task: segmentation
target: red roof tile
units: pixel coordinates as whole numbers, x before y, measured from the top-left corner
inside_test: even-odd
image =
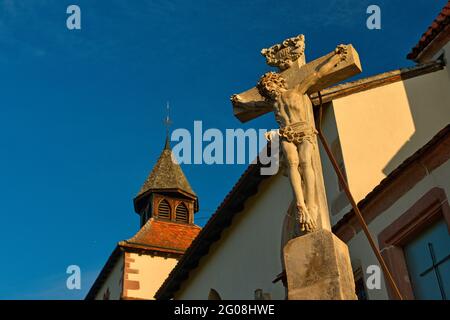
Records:
[[[166,252],[183,253],[190,245],[200,231],[201,229],[199,226],[191,224],[185,224],[158,220],[153,218],[148,220],[146,224],[131,238],[121,243],[122,246],[138,247]]]
[[[418,43],[407,56],[408,59],[415,60],[424,49],[431,43],[450,22],[450,0],[449,0],[438,16],[427,30],[422,36]]]

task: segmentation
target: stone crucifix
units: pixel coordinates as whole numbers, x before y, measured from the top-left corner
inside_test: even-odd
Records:
[[[299,228],[295,233],[301,232],[308,233],[323,229],[331,231],[320,160],[317,144],[316,132],[310,95],[361,72],[361,67],[358,55],[351,45],[340,45],[332,52],[309,63],[305,64],[305,40],[303,34],[289,39],[261,51],[262,55],[266,57],[267,65],[278,67],[279,72],[269,72],[261,77],[256,87],[231,97],[235,116],[243,123],[269,112],[273,112],[280,129],[269,132],[266,136],[270,141],[276,134],[280,138],[281,146],[288,168],[288,174],[294,195],[294,201],[289,210],[294,216],[295,221]]]

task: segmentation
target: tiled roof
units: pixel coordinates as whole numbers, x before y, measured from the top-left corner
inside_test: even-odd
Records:
[[[415,60],[426,47],[433,41],[450,22],[450,0],[449,0],[438,16],[427,30],[422,36],[418,43],[407,56],[408,59]]]
[[[147,221],[147,222],[133,237],[120,243],[121,246],[155,250],[157,251],[177,253],[183,253],[190,245],[200,231],[202,229],[198,226],[193,224],[186,224],[160,220],[152,218]]]
[[[136,250],[142,253],[149,252],[153,255],[156,251],[165,255],[170,254],[177,257],[181,256],[200,232],[201,228],[195,225],[190,225],[150,219],[131,239],[119,242],[107,261],[85,298],[87,300],[93,300],[113,269],[124,250],[132,252]]]
[[[150,190],[182,190],[194,196],[196,196],[184,174],[179,164],[173,159],[171,148],[167,139],[165,147],[147,179],[143,185],[137,196],[138,197]]]

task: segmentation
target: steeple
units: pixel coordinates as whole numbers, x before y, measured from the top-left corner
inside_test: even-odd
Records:
[[[141,216],[141,227],[151,218],[181,223],[193,224],[193,214],[198,211],[198,201],[197,196],[190,185],[180,166],[173,155],[169,139],[169,131],[167,128],[166,135],[165,145],[156,163],[134,200],[135,211]],[[165,120],[166,126],[170,125],[170,119],[168,115]]]
[[[180,166],[173,155],[169,140],[166,138],[165,146],[156,163],[148,177],[137,194],[137,198],[150,191],[163,191],[161,190],[185,193],[191,196],[196,197],[195,193],[192,189]]]
[[[85,299],[109,298],[114,299],[153,299],[156,291],[167,277],[169,273],[186,251],[199,233],[201,228],[194,224],[194,213],[198,211],[198,200],[180,166],[175,160],[170,146],[169,129],[170,119],[168,114],[164,122],[167,126],[164,148],[152,170],[134,199],[134,209],[140,216],[140,227],[136,234],[127,240],[120,241],[100,273]],[[114,271],[114,276],[121,279],[121,285],[117,285],[109,280]]]

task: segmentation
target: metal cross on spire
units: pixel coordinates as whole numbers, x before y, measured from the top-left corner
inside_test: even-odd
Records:
[[[170,107],[169,102],[167,102],[166,109],[166,116],[164,120],[164,125],[166,128],[166,141],[165,148],[168,149],[170,145],[169,142],[169,128],[172,123],[172,121],[170,118]]]

